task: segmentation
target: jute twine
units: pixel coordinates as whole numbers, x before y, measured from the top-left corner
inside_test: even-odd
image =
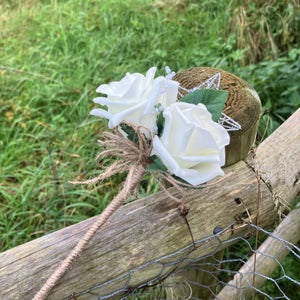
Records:
[[[89,184],[109,177],[117,173],[129,171],[123,187],[119,194],[115,197],[102,213],[80,241],[78,243],[65,260],[58,267],[38,292],[33,299],[38,300],[46,299],[46,298],[52,289],[64,275],[77,258],[79,258],[87,245],[91,240],[99,229],[108,219],[128,198],[141,180],[146,170],[150,163],[150,157],[152,149],[152,136],[150,130],[142,126],[137,127],[131,124],[130,125],[135,131],[138,137],[138,145],[123,137],[117,129],[116,134],[105,132],[103,135],[105,139],[104,141],[99,141],[103,146],[104,148],[111,147],[99,154],[97,158],[97,164],[100,165],[98,162],[103,156],[112,155],[118,158],[112,165],[108,167],[104,173],[93,179],[82,182],[70,182],[74,184]],[[148,132],[150,137],[150,141],[146,139],[145,135],[141,131],[142,128]]]
[[[41,300],[46,299],[52,289],[64,275],[74,262],[79,258],[86,247],[99,229],[120,206],[128,199],[131,194],[137,187],[146,171],[146,168],[154,162],[150,158],[153,147],[153,138],[149,129],[143,126],[135,126],[131,123],[123,122],[125,124],[130,126],[135,132],[138,139],[138,143],[134,143],[123,136],[117,128],[115,134],[107,132],[103,133],[104,140],[98,140],[102,145],[105,150],[100,153],[96,159],[96,164],[107,171],[90,180],[70,182],[72,184],[88,184],[103,180],[117,173],[129,171],[122,190],[118,194],[98,217],[91,227],[66,258],[61,263],[34,297],[33,300]],[[181,215],[185,216],[188,211],[184,204],[186,196],[185,191],[183,187],[196,188],[217,184],[220,180],[214,183],[195,186],[189,185],[177,180],[168,173],[158,170],[155,171],[150,172],[155,180],[158,182],[162,189],[170,198],[179,203],[178,207]],[[179,198],[172,195],[164,186],[166,181],[180,191],[181,197]],[[116,161],[106,168],[100,162],[102,158],[109,156],[115,157]],[[232,174],[229,174],[221,179],[223,180]],[[148,134],[146,139],[145,131]]]

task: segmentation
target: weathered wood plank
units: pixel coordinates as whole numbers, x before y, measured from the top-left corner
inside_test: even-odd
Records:
[[[300,121],[300,108],[257,148],[256,155],[257,163],[263,180],[268,185],[274,196],[274,201],[283,204],[284,196],[288,194],[293,200],[299,192],[300,182]],[[253,161],[252,156],[248,156],[247,163],[253,165]]]
[[[68,296],[74,292],[79,292],[122,275],[148,262],[174,252],[191,244],[191,239],[183,219],[178,214],[177,205],[162,192],[151,196],[135,201],[124,206],[116,212],[95,237],[79,259],[49,295],[48,299],[61,299]],[[58,231],[0,254],[0,299],[31,299],[54,270],[62,259],[64,259],[93,222],[94,218],[85,221]],[[188,199],[187,204],[190,208],[188,219],[196,240],[212,235],[214,228],[218,225],[224,228],[233,222],[235,216],[245,211],[243,205],[236,205],[235,198],[241,198],[249,210],[254,214],[257,206],[257,181],[251,166],[251,158],[246,163],[242,161],[225,169],[226,173],[233,172],[232,176],[213,186],[200,190],[188,190]],[[268,227],[276,220],[277,212],[274,203],[274,198],[271,192],[280,193],[280,197],[286,201],[291,201],[299,191],[300,154],[299,149],[300,109],[290,119],[259,147],[256,158],[259,164],[263,181],[267,182],[268,186],[262,182],[262,191],[263,203],[260,214],[260,227]],[[133,276],[130,283],[134,286],[138,283],[144,282],[157,275],[158,266],[139,271],[138,276]],[[200,257],[216,250],[218,243],[212,242],[204,245],[193,253],[193,257]],[[246,233],[247,229],[236,230],[233,236],[230,234],[222,236],[222,241]],[[173,195],[178,194],[175,190],[171,189]]]

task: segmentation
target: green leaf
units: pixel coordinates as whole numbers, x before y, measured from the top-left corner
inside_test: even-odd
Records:
[[[138,145],[139,143],[138,136],[134,129],[130,126],[124,123],[121,123],[120,125],[121,129],[127,134],[128,141],[129,140],[137,144]]]
[[[160,136],[162,135],[165,123],[165,119],[163,115],[163,111],[160,111],[158,115],[157,116],[156,122],[157,124],[157,133],[158,137],[162,137]]]
[[[160,170],[166,172],[168,170],[166,166],[163,163],[159,157],[155,155],[153,155],[150,157],[154,163],[149,166],[146,170],[147,172],[151,172],[156,170]]]
[[[218,90],[210,89],[201,89],[197,90],[192,93],[186,95],[180,99],[180,102],[184,102],[194,104],[196,105],[200,103],[204,104],[212,115],[212,117],[213,121],[217,122],[218,121],[220,117],[226,101],[228,93],[227,91]]]

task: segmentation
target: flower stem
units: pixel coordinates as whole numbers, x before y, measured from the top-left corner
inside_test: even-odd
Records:
[[[145,167],[141,164],[134,164],[130,169],[125,182],[123,189],[119,193],[104,210],[84,236],[70,253],[65,260],[64,259],[58,267],[34,297],[33,300],[44,300],[48,296],[52,289],[63,276],[74,262],[78,258],[80,257],[83,251],[87,245],[94,236],[98,230],[110,217],[128,198],[132,192],[138,185],[142,178],[145,172]]]

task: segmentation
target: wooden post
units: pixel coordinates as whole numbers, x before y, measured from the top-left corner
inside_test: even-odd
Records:
[[[255,90],[245,81],[230,73],[219,69],[207,67],[196,67],[177,73],[173,78],[174,80],[179,82],[181,86],[187,89],[192,89],[196,87],[219,72],[221,76],[220,86],[220,90],[228,91],[228,95],[223,112],[241,125],[242,129],[238,131],[230,131],[230,144],[226,148],[226,164],[227,166],[246,158],[250,149],[253,145],[255,140],[258,124],[261,112],[261,105],[259,97]]]
[[[179,82],[181,87],[188,89],[192,89],[205,82],[215,74],[220,73],[221,77],[219,89],[228,91],[228,97],[223,112],[241,125],[242,129],[237,131],[230,131],[230,143],[226,148],[226,165],[230,165],[245,158],[253,145],[255,140],[258,125],[261,112],[261,105],[260,100],[255,90],[245,81],[228,72],[218,69],[206,67],[198,67],[185,70],[176,74],[173,79]],[[212,290],[215,292],[216,287],[216,277],[208,275],[209,268],[213,268],[211,263],[216,261],[212,258],[208,258],[200,262],[205,266],[200,270],[193,269],[185,271],[179,276],[183,276],[191,282],[199,283],[203,286],[215,286]],[[211,291],[198,285],[192,285],[192,296],[196,298],[209,299],[212,297]],[[223,250],[213,256],[218,260],[222,260]],[[177,278],[170,278],[166,281],[170,282],[173,280],[177,281]],[[180,91],[184,94],[186,92]],[[177,292],[172,291],[173,294]]]
[[[135,201],[121,207],[104,226],[95,237],[79,259],[51,292],[48,299],[61,299],[118,278],[120,279],[99,287],[96,293],[109,294],[124,287],[133,288],[158,276],[162,266],[151,262],[191,245],[190,235],[182,217],[178,215],[177,204],[162,192]],[[63,229],[12,249],[0,254],[0,299],[11,300],[20,299],[24,300],[31,299],[60,262],[64,258],[93,223],[94,217],[85,221]],[[277,216],[277,210],[274,203],[274,196],[281,196],[277,200],[291,202],[300,191],[299,169],[300,156],[299,148],[300,134],[300,109],[258,147],[256,158],[262,175],[261,188],[263,201],[260,214],[260,226],[265,229],[273,224]],[[248,209],[255,213],[257,205],[257,182],[250,156],[248,162],[242,161],[224,169],[226,173],[233,172],[231,176],[213,186],[200,190],[188,190],[188,200],[186,204],[190,207],[188,218],[195,239],[199,240],[211,235],[216,225],[225,228],[234,221],[236,215],[244,213],[245,207],[236,203],[235,198],[241,198]],[[216,242],[212,241],[198,248],[191,256],[195,258],[211,254],[216,251]],[[244,227],[219,237],[223,241],[239,236],[244,236],[248,229]],[[128,271],[137,270],[130,277],[128,286]],[[177,191],[171,187],[170,192],[177,196]],[[123,289],[116,297],[127,291]],[[82,295],[79,300],[88,298]]]

